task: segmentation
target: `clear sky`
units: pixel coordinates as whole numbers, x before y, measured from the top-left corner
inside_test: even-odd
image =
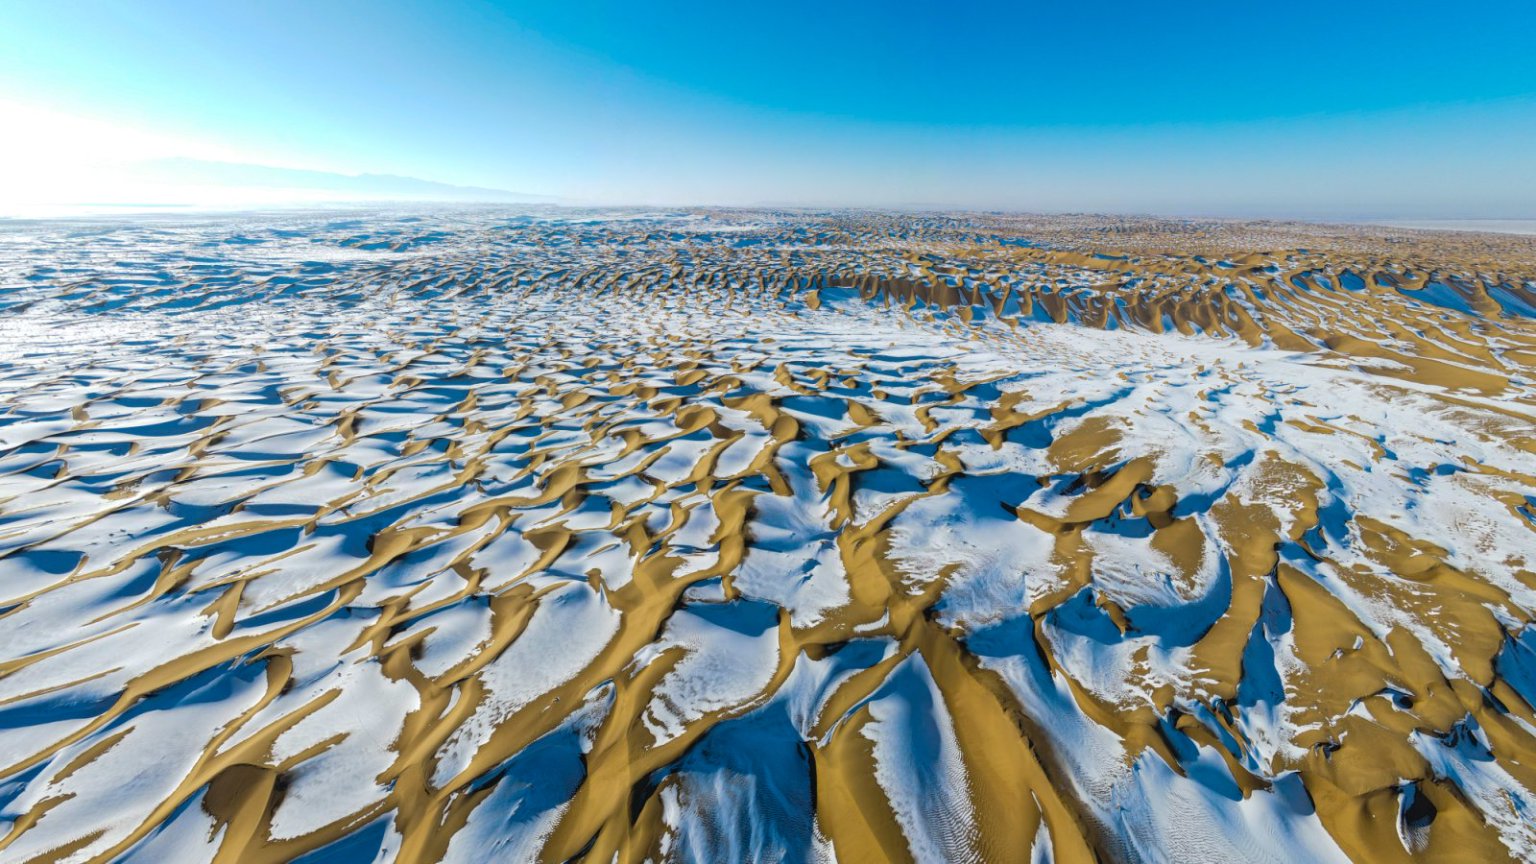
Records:
[[[0,151],[12,179],[102,154],[182,155],[354,173],[382,172],[608,203],[833,204],[1330,217],[1536,217],[1536,1],[1300,0],[1293,2],[799,2],[458,2],[0,0],[0,127],[6,127]]]

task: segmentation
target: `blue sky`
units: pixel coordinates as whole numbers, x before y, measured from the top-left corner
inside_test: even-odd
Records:
[[[595,2],[121,2],[0,0],[0,99],[145,132],[200,153],[232,153],[250,161],[346,172],[385,172],[611,203],[833,204],[1330,217],[1536,217],[1536,2],[1341,1],[1288,3],[780,2],[771,4]]]

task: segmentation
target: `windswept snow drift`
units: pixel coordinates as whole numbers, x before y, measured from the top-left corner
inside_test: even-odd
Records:
[[[1536,475],[1532,253],[1518,242],[1273,226],[1205,225],[1195,248],[1186,223],[1060,220],[858,214],[474,213],[385,213],[103,224],[13,223],[0,231],[0,854],[6,860],[528,860],[1309,861],[1535,859]]]

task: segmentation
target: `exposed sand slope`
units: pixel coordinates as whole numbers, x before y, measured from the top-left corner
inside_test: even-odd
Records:
[[[90,225],[9,224],[0,237],[0,859],[8,861],[487,861],[1536,861],[1536,383],[1536,241],[1377,229],[1093,219],[754,213],[517,215],[472,212]]]

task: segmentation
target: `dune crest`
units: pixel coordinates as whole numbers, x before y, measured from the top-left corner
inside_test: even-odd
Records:
[[[1536,317],[1536,240],[1378,228],[1070,217],[708,211],[670,213],[470,210],[419,217],[392,213],[0,225],[0,859],[20,861],[562,860],[965,861],[1491,861],[1536,859]]]

